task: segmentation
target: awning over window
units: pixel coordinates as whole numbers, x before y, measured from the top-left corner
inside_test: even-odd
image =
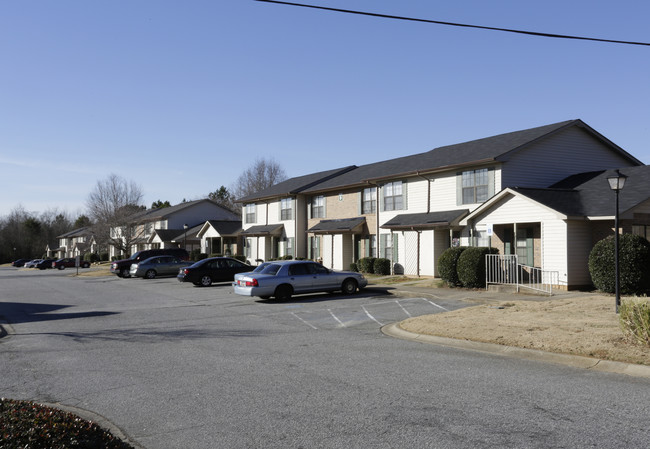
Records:
[[[358,218],[327,220],[323,220],[308,230],[308,232],[318,234],[331,234],[354,233],[362,232],[361,231],[366,222],[365,217],[356,217]]]
[[[284,229],[284,224],[274,224],[272,225],[261,225],[253,226],[241,232],[241,235],[248,236],[281,236]]]
[[[430,229],[454,226],[458,226],[461,219],[470,212],[466,209],[461,210],[444,211],[427,213],[403,214],[396,216],[379,227],[385,229],[399,230],[416,229]]]

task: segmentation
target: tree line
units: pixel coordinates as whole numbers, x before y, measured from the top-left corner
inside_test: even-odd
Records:
[[[148,209],[143,203],[144,194],[141,186],[118,175],[112,174],[98,182],[88,196],[86,202],[86,211],[75,218],[70,213],[56,209],[40,213],[27,211],[21,206],[17,206],[6,216],[0,218],[0,263],[6,263],[21,258],[38,258],[43,256],[48,245],[55,247],[59,245],[57,237],[73,230],[85,227],[91,228],[101,248],[106,248],[110,245],[115,245],[122,253],[127,254],[130,246],[137,237],[131,230],[138,221],[133,219],[140,212]],[[272,159],[257,159],[252,166],[244,171],[230,188],[222,186],[198,199],[207,198],[236,213],[241,212],[237,199],[265,189],[286,179],[286,173],[279,164]],[[151,204],[151,209],[173,206],[169,201],[157,200]],[[120,238],[111,237],[110,228],[122,230]]]

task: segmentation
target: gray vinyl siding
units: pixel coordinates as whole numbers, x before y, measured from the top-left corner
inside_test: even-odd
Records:
[[[556,135],[551,136],[520,151],[515,153],[507,159],[503,166],[502,173],[502,188],[515,186],[524,187],[547,187],[573,174],[610,168],[630,166],[630,162],[615,152],[609,147],[583,130],[576,127],[571,127]]]

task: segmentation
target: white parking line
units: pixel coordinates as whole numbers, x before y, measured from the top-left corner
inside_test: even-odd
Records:
[[[449,311],[450,310],[446,308],[433,302],[429,300],[424,298],[419,298],[433,305],[434,306],[439,308],[445,311]]]
[[[330,310],[332,309],[327,309],[330,314],[342,327],[346,327],[344,323]]]
[[[403,306],[400,302],[399,300],[395,300],[395,303],[399,305],[400,308],[404,311],[407,316],[412,317],[412,316]]]
[[[293,312],[291,312],[292,315],[297,318],[301,321],[309,326],[314,329],[318,329],[319,328],[315,326],[303,319],[299,316]]]
[[[385,325],[379,321],[371,315],[365,307],[365,306],[362,305],[362,309],[363,309],[366,315],[374,321],[376,322],[381,326]]]

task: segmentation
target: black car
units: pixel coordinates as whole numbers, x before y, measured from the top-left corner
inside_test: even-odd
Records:
[[[62,258],[54,262],[52,267],[57,269],[62,270],[66,268],[72,268],[76,267],[76,258]],[[90,268],[90,262],[83,260],[79,260],[79,266],[83,268]]]
[[[57,260],[55,259],[45,259],[35,265],[35,268],[37,268],[41,270],[53,268],[53,263]]]
[[[233,281],[235,274],[239,273],[252,271],[255,268],[235,259],[224,257],[215,257],[204,259],[188,267],[180,269],[177,279],[181,282],[191,282],[197,286],[209,286],[214,282],[224,282]]]
[[[12,262],[11,265],[15,267],[22,267],[24,266],[26,262],[28,262],[33,259],[19,259],[17,260]]]

